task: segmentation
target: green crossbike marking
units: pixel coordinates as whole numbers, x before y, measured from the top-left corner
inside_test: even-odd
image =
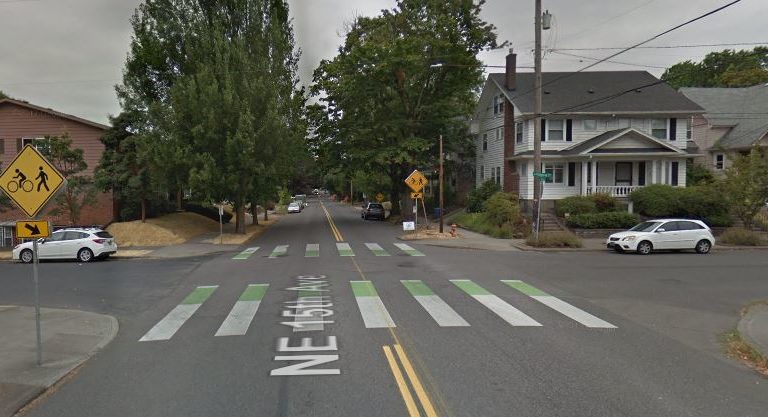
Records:
[[[427,296],[434,295],[434,292],[425,284],[420,280],[401,280],[402,283],[410,293],[414,296]]]
[[[500,280],[505,284],[521,292],[526,295],[531,296],[549,296],[549,294],[535,287],[520,280]]]
[[[269,256],[269,258],[273,258],[285,256],[287,252],[288,246],[289,245],[279,245],[275,247],[275,248]]]
[[[365,243],[366,247],[376,256],[390,256],[390,254],[379,245],[375,243]]]
[[[355,256],[353,251],[348,243],[341,242],[336,244],[337,248],[338,251],[340,256]]]
[[[250,284],[240,296],[239,301],[261,301],[263,298],[270,284]]]
[[[452,280],[450,281],[466,293],[470,295],[490,295],[492,294],[482,287],[470,280]]]
[[[217,286],[199,286],[189,294],[180,304],[201,304],[208,299],[213,292],[219,287]]]
[[[307,244],[306,247],[305,253],[305,257],[319,257],[319,244]]]
[[[248,248],[244,250],[238,254],[233,257],[232,259],[240,260],[244,260],[249,258],[254,253],[259,250],[259,247],[251,247],[253,248]]]
[[[402,243],[394,243],[394,245],[404,252],[410,256],[415,256],[422,257],[426,255],[419,251],[409,245]]]
[[[377,297],[378,294],[372,282],[370,281],[350,281],[351,286],[355,297]]]

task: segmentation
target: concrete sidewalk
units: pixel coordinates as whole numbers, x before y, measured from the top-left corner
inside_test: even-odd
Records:
[[[0,344],[0,417],[11,416],[109,343],[118,333],[118,323],[115,317],[82,311],[45,308],[41,309],[41,320],[43,352],[42,366],[36,365],[36,337],[35,312],[33,307],[9,306],[0,306],[0,333],[2,337]]]
[[[513,240],[507,239],[499,239],[460,228],[457,228],[458,237],[451,239],[420,239],[412,240],[402,239],[412,243],[432,246],[452,248],[481,250],[500,251],[519,251],[519,249],[513,245]],[[432,224],[431,228],[437,228],[436,224]],[[450,230],[450,226],[443,230]]]

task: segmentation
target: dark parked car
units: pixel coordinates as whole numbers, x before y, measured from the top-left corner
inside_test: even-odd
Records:
[[[379,203],[368,203],[363,209],[361,215],[363,219],[376,219],[385,220],[385,211],[383,205]]]

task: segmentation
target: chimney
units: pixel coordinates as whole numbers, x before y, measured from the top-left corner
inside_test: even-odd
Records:
[[[509,90],[516,90],[516,54],[514,53],[512,48],[510,48],[509,53],[506,57],[506,88]]]

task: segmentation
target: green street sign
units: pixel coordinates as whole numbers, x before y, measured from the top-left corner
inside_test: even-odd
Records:
[[[543,180],[551,180],[553,176],[552,173],[546,172],[535,172],[534,171],[533,176]]]

